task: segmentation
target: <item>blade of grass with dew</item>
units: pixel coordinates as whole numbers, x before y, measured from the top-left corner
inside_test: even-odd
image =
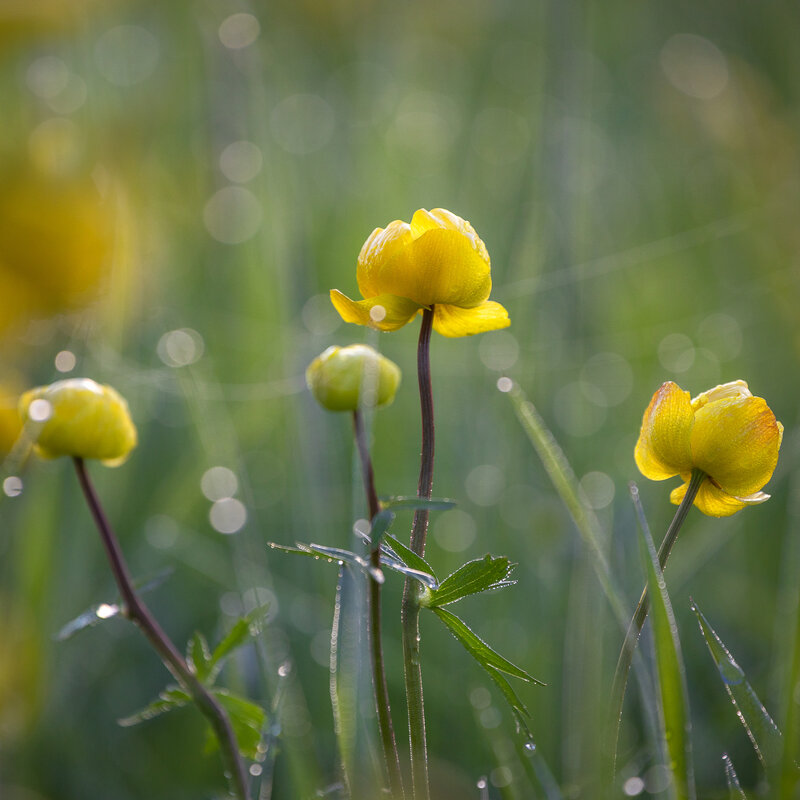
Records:
[[[722,758],[725,772],[727,786],[729,790],[730,800],[748,800],[742,788],[730,757],[725,753]]]
[[[626,604],[611,575],[608,561],[603,548],[603,533],[597,518],[580,500],[575,475],[563,451],[537,411],[518,384],[514,383],[508,393],[520,422],[569,513],[592,557],[592,563],[602,587],[623,630],[627,629],[629,614],[626,610]]]
[[[745,674],[723,642],[711,626],[694,601],[691,601],[691,607],[697,618],[703,636],[734,708],[746,731],[757,756],[769,774],[779,765],[783,748],[783,738],[777,726],[746,679]]]
[[[675,795],[678,800],[693,800],[696,796],[694,781],[690,735],[691,727],[688,710],[688,696],[685,678],[685,672],[674,614],[659,563],[657,552],[649,531],[640,518],[640,536],[647,554],[646,563],[649,591],[652,607],[651,613],[656,656],[658,685],[661,701],[665,741]]]

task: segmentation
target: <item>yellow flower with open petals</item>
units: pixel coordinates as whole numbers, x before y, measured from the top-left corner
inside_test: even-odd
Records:
[[[498,303],[488,300],[491,289],[490,260],[486,247],[469,222],[444,209],[417,210],[409,224],[396,219],[385,228],[376,228],[362,247],[357,263],[357,282],[364,300],[354,301],[336,289],[330,292],[334,306],[345,321],[373,327],[383,331],[397,330],[412,320],[422,309],[434,308],[433,328],[441,334],[450,337],[460,337],[507,327],[510,323],[506,309]]]
[[[653,480],[664,480],[679,474],[685,483],[671,492],[672,503],[679,504],[685,495],[692,470],[699,469],[706,475],[694,503],[704,514],[717,517],[729,516],[749,505],[763,502],[770,497],[760,490],[770,479],[776,466],[784,428],[763,399],[752,395],[745,381],[739,380],[717,386],[691,399],[689,394],[671,381],[664,383],[655,394],[644,414],[641,431],[635,450],[635,460],[642,474]]]
[[[99,459],[108,466],[116,466],[124,462],[137,443],[136,429],[131,419],[126,401],[115,389],[86,378],[75,378],[60,381],[30,390],[20,397],[19,410],[28,430],[32,431],[36,452],[44,458],[56,458],[64,455],[83,458]]]

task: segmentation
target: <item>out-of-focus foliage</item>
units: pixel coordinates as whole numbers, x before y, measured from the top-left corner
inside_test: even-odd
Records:
[[[92,473],[137,579],[175,568],[147,602],[177,642],[199,629],[220,640],[242,612],[270,604],[262,634],[224,667],[219,684],[266,707],[272,726],[257,782],[270,782],[274,799],[308,797],[338,780],[328,681],[336,570],[267,548],[301,541],[356,552],[353,522],[366,515],[347,417],[324,414],[305,389],[304,368],[332,343],[369,342],[398,364],[406,376],[394,403],[373,418],[373,455],[379,495],[414,495],[419,461],[419,409],[414,377],[417,324],[385,336],[341,321],[327,297],[331,287],[354,291],[358,251],[373,229],[424,208],[445,207],[474,224],[491,256],[492,294],[513,321],[507,330],[431,343],[437,440],[434,494],[458,500],[456,509],[433,512],[426,558],[439,576],[489,552],[518,563],[513,588],[461,601],[460,614],[512,662],[548,684],[515,687],[529,712],[539,775],[548,766],[566,796],[596,797],[605,702],[622,634],[577,531],[497,381],[507,376],[525,392],[566,455],[614,580],[632,609],[644,582],[626,482],[639,479],[633,456],[643,410],[659,385],[670,379],[691,393],[743,377],[787,428],[767,502],[720,521],[691,512],[665,574],[686,666],[699,796],[727,796],[721,753],[728,752],[745,794],[754,796],[761,768],[730,708],[689,607],[690,593],[719,630],[779,727],[797,717],[791,663],[800,579],[797,399],[800,395],[800,156],[800,18],[793,2],[648,5],[613,0],[598,7],[550,0],[248,3],[237,0],[20,3],[0,1],[0,383],[14,400],[23,389],[77,374],[113,385],[128,399],[141,443],[121,469]],[[135,629],[116,619],[58,643],[53,636],[82,610],[114,597],[111,577],[67,461],[28,460],[18,448],[0,472],[0,795],[41,798],[195,798],[222,790],[219,762],[203,755],[203,722],[188,708],[130,729],[115,724],[155,697],[169,678]],[[476,782],[484,776],[491,797],[532,797],[532,780],[500,693],[429,613],[422,623],[422,658],[435,798],[480,797]],[[639,779],[655,793],[661,772],[646,698],[632,678],[620,743],[621,780]],[[401,577],[388,570],[384,591],[387,669],[399,742],[405,742],[398,615]],[[674,512],[660,485],[643,481],[639,491],[656,541]],[[390,534],[405,542],[412,512],[399,509]],[[0,398],[0,449],[16,435],[6,432]]]

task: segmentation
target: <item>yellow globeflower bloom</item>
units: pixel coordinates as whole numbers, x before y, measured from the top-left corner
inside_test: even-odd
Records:
[[[0,460],[11,451],[22,429],[17,407],[19,397],[18,392],[8,385],[0,384]]]
[[[115,389],[86,378],[73,378],[30,390],[20,397],[19,410],[27,429],[31,431],[37,453],[45,458],[54,458],[65,455],[84,458],[99,459],[109,466],[116,466],[124,462],[137,443],[136,429],[131,419],[126,401]]]
[[[770,480],[776,466],[784,428],[763,399],[752,395],[745,381],[739,380],[717,386],[691,399],[689,394],[671,381],[664,383],[655,394],[644,414],[640,436],[635,448],[635,460],[642,474],[653,480],[664,480],[679,474],[685,483],[671,492],[670,500],[678,505],[685,495],[692,470],[699,469],[707,476],[700,487],[694,503],[704,514],[717,517],[729,516],[748,505],[764,502],[770,496],[759,490]]]
[[[441,334],[450,337],[459,337],[507,327],[510,323],[506,309],[498,303],[488,300],[491,289],[490,260],[486,247],[469,222],[444,209],[420,210],[415,212],[410,224],[395,219],[384,229],[376,228],[362,247],[357,264],[357,282],[364,300],[354,301],[337,290],[331,290],[331,299],[343,320],[387,331],[396,330],[409,322],[420,310],[434,307],[433,328]]]

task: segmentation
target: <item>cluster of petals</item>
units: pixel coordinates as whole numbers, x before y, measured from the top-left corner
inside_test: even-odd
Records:
[[[433,327],[440,335],[458,337],[504,328],[510,324],[507,311],[501,304],[488,300],[491,289],[490,260],[484,244],[468,221],[444,209],[418,209],[409,224],[395,219],[385,228],[376,228],[362,247],[357,264],[357,283],[363,299],[356,302],[337,290],[331,290],[331,300],[344,321],[368,326],[384,331],[396,330],[408,323],[422,310],[434,308]]]
[[[783,429],[763,399],[752,395],[746,382],[739,380],[717,386],[693,398],[672,381],[666,382],[656,392],[644,414],[640,436],[635,448],[635,460],[642,474],[653,480],[663,480],[679,475],[685,483],[670,493],[670,500],[677,505],[683,499],[693,470],[700,470],[706,475],[694,503],[703,513],[716,517],[730,516],[748,505],[764,502],[769,496],[760,490],[769,481],[776,467]]]
[[[108,466],[116,466],[124,462],[137,443],[137,433],[124,398],[113,388],[86,378],[71,378],[26,391],[20,399],[19,412],[33,439],[35,449],[39,455],[45,458],[68,456],[100,460]]]

